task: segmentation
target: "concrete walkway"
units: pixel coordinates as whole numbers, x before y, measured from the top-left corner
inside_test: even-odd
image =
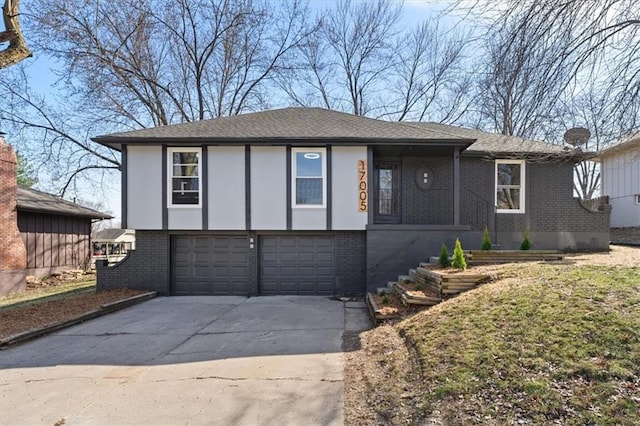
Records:
[[[54,424],[64,419],[65,424],[128,425],[185,425],[216,424],[225,425],[342,424],[343,366],[342,348],[343,338],[368,328],[369,323],[364,304],[359,302],[342,302],[320,297],[301,297],[181,297],[159,298],[67,329],[14,348],[0,351],[0,424]]]

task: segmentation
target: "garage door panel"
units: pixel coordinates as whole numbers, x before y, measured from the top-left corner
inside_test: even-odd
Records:
[[[248,245],[245,237],[210,236],[173,236],[172,255],[173,285],[174,293],[178,295],[248,295],[247,255]]]
[[[333,253],[318,253],[317,256],[317,261],[320,262],[325,262],[329,264],[333,264],[334,260],[334,258]]]
[[[298,256],[299,261],[302,262],[306,262],[313,263],[316,256],[316,254],[314,253],[308,253],[300,252]]]
[[[260,292],[265,295],[286,294],[315,294],[330,295],[334,293],[335,280],[334,251],[334,238],[329,236],[298,235],[300,236],[265,236],[260,239]]]

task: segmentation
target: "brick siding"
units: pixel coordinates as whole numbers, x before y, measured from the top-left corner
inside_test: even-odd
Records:
[[[167,231],[151,231],[137,230],[136,235],[136,249],[130,251],[124,260],[114,266],[106,266],[106,261],[100,260],[96,262],[97,280],[97,287],[99,291],[126,287],[157,292],[164,295],[169,295],[170,270],[169,266],[170,262],[170,237]]]
[[[17,198],[17,158],[13,149],[0,138],[0,242],[0,271],[15,270],[27,268],[26,250],[17,224],[17,212],[16,208]]]
[[[366,232],[336,232],[335,237],[336,263],[336,270],[338,290],[339,294],[363,294],[365,289],[366,277]]]

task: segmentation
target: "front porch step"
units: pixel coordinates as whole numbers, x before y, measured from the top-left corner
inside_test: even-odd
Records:
[[[402,283],[408,283],[412,281],[411,277],[408,275],[399,275],[397,281],[397,282]]]

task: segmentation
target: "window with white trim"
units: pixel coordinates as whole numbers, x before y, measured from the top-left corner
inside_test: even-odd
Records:
[[[524,213],[525,209],[525,160],[496,160],[496,205],[498,213]]]
[[[168,187],[169,207],[182,207],[189,206],[196,207],[200,206],[201,180],[200,170],[201,168],[201,148],[168,148],[168,156],[169,182]]]
[[[325,207],[326,197],[326,182],[325,178],[326,174],[326,150],[323,148],[294,148],[292,151],[292,195],[294,207]]]

